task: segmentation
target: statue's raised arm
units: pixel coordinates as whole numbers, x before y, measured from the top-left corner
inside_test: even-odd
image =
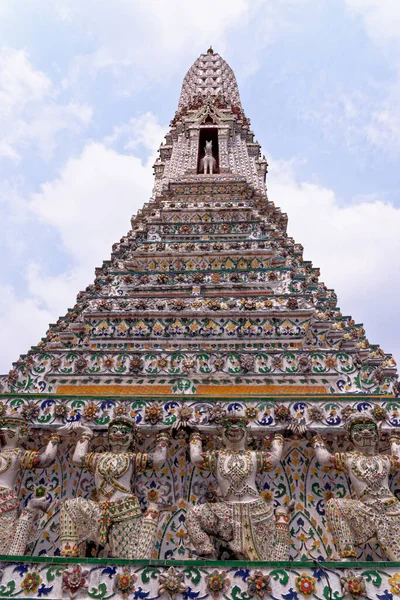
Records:
[[[90,443],[94,435],[94,433],[89,427],[82,424],[79,422],[72,422],[65,425],[59,429],[59,433],[66,436],[74,433],[78,435],[77,443],[72,457],[72,461],[75,465],[80,467],[84,466],[84,460],[89,451]]]
[[[391,438],[391,446],[392,454],[376,453],[379,440],[379,426],[373,415],[367,412],[357,413],[349,414],[346,424],[347,433],[352,446],[352,450],[330,454],[320,438],[314,437],[313,444],[318,462],[323,465],[329,465],[340,471],[345,472],[349,478],[353,494],[353,498],[331,498],[326,505],[327,519],[341,560],[353,560],[357,555],[357,548],[371,540],[375,539],[390,560],[400,561],[400,502],[389,489],[389,473],[398,471],[400,466],[399,453],[400,444],[398,438]]]
[[[394,474],[400,471],[400,437],[396,435],[391,435],[389,439],[390,446],[391,450],[391,459],[392,457],[391,466],[391,473]]]
[[[0,418],[0,437],[1,441],[0,458],[0,554],[24,554],[31,529],[38,512],[48,509],[49,502],[44,498],[32,498],[24,509],[19,513],[19,499],[15,490],[16,479],[20,471],[47,467],[52,464],[56,456],[60,438],[59,433],[55,432],[51,433],[49,440],[44,451],[40,452],[36,450],[27,450],[22,446],[29,434],[29,427],[27,421],[21,416],[13,415]]]
[[[256,473],[270,469],[277,465],[282,455],[283,438],[280,434],[276,435],[269,452],[247,450],[247,418],[236,415],[226,415],[222,422],[222,430],[223,448],[204,452],[199,432],[192,434],[190,442],[190,454],[192,465],[216,474],[221,501],[196,505],[187,512],[186,523],[194,554],[211,558],[217,558],[216,546],[224,545],[232,558],[251,560],[284,560],[288,558],[290,546],[287,509],[283,507],[274,514],[273,504],[261,495],[256,484]]]
[[[335,455],[330,452],[327,448],[322,438],[317,434],[312,437],[311,443],[315,453],[317,460],[322,466],[326,466],[333,467],[335,464]]]
[[[193,432],[190,436],[190,460],[193,465],[198,467],[205,468],[205,464],[204,462],[205,456],[203,452],[201,433],[197,432]]]
[[[284,446],[284,436],[280,433],[275,433],[271,443],[271,447],[269,451],[256,451],[257,461],[257,472],[261,473],[262,472],[270,470],[279,464],[281,460]]]
[[[150,558],[152,554],[157,528],[159,512],[155,504],[150,505],[143,516],[138,499],[132,490],[133,477],[149,469],[158,468],[165,462],[168,448],[168,435],[162,431],[157,437],[155,450],[151,453],[141,452],[137,449],[137,432],[135,422],[125,417],[117,417],[109,423],[107,438],[110,450],[105,452],[93,452],[88,449],[94,433],[87,427],[80,426],[76,427],[80,435],[73,454],[73,463],[93,473],[96,489],[97,501],[81,497],[65,501],[60,516],[61,535],[61,554],[65,556],[77,556],[85,551],[80,546],[90,539],[104,546],[108,544],[111,557],[135,559]]]
[[[170,439],[169,435],[166,431],[162,431],[157,434],[156,441],[155,449],[151,455],[152,467],[157,470],[157,469],[161,468],[166,461],[167,455]]]

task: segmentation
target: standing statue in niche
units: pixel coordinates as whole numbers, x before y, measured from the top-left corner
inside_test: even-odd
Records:
[[[24,555],[34,520],[40,512],[45,512],[50,503],[45,498],[32,498],[19,515],[19,499],[14,489],[17,477],[20,471],[49,467],[55,459],[60,440],[60,436],[56,433],[51,434],[50,439],[43,453],[24,449],[20,446],[29,435],[29,425],[22,417],[12,416],[0,418],[0,438],[1,442],[0,457],[0,555]]]
[[[216,165],[216,160],[212,153],[212,140],[206,142],[205,149],[205,155],[200,161],[200,172],[202,169],[205,175],[209,171],[210,175],[214,173]]]
[[[318,462],[324,466],[329,466],[348,474],[355,498],[332,498],[327,503],[326,509],[328,524],[341,560],[351,560],[357,556],[356,547],[367,542],[376,541],[390,560],[400,561],[400,502],[389,489],[388,478],[390,473],[397,473],[400,468],[400,438],[390,437],[391,455],[376,454],[376,447],[379,441],[379,431],[377,421],[369,413],[356,413],[349,416],[346,423],[349,438],[355,448],[351,451],[330,454],[322,439],[318,435],[314,436],[312,442]]]
[[[81,497],[64,501],[60,516],[60,530],[61,556],[79,556],[79,545],[85,541],[93,541],[105,546],[108,541],[111,558],[150,559],[152,555],[159,516],[159,508],[151,502],[143,516],[137,496],[132,492],[132,481],[133,476],[146,470],[161,467],[166,459],[168,444],[168,435],[162,431],[157,437],[155,450],[151,455],[131,450],[136,441],[136,425],[129,418],[118,417],[109,423],[108,432],[109,452],[89,452],[89,444],[93,436],[91,428],[76,424],[73,428],[81,434],[72,459],[75,464],[92,472],[95,478],[97,501]]]
[[[247,427],[248,421],[244,416],[224,416],[222,424],[222,433],[225,449],[203,452],[200,433],[191,434],[190,449],[191,463],[215,474],[219,486],[218,501],[196,505],[189,510],[186,516],[188,534],[196,554],[203,557],[216,558],[214,545],[210,536],[223,541],[236,559],[253,560],[288,560],[290,548],[289,521],[289,507],[279,507],[274,514],[273,502],[265,499],[257,489],[256,474],[269,470],[276,466],[281,459],[284,441],[282,434],[275,434],[270,452],[247,450]]]

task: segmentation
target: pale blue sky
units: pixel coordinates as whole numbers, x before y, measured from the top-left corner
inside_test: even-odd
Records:
[[[192,63],[211,43],[236,72],[244,109],[270,163],[269,197],[289,213],[289,231],[305,248],[305,257],[321,268],[321,279],[336,289],[343,312],[364,323],[369,340],[400,358],[398,299],[400,291],[400,177],[400,3],[396,0],[229,0],[217,1],[159,0],[0,0],[0,199],[2,215],[0,290],[0,322],[4,340],[0,355],[0,371],[7,371],[13,362],[45,333],[48,325],[73,304],[77,292],[93,280],[94,267],[109,257],[111,245],[128,230],[130,216],[150,197],[152,183],[152,161],[176,108],[183,76]]]

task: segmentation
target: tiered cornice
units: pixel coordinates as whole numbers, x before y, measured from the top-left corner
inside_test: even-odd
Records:
[[[163,393],[178,392],[184,388],[194,394],[199,387],[209,393],[229,385],[234,374],[237,393],[279,393],[280,386],[300,394],[314,389],[316,393],[391,393],[395,384],[395,364],[393,358],[367,342],[364,328],[337,308],[335,293],[319,281],[319,270],[302,258],[302,247],[286,234],[287,218],[264,194],[254,189],[242,178],[232,177],[222,181],[218,177],[197,175],[171,184],[160,195],[144,206],[132,220],[132,230],[113,248],[111,259],[96,271],[95,283],[79,294],[76,306],[54,325],[37,347],[15,364],[7,381],[11,390],[30,392],[56,392],[74,384],[80,392],[119,387],[134,386],[135,393],[144,393],[147,385],[161,385]]]

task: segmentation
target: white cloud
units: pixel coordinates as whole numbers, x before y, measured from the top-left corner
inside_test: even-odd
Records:
[[[113,92],[123,95],[130,95],[147,88],[153,83],[166,82],[178,72],[190,67],[190,62],[206,51],[211,44],[216,52],[226,57],[235,56],[237,72],[242,75],[252,74],[260,67],[260,50],[277,39],[290,27],[299,27],[302,7],[311,0],[222,0],[202,0],[201,4],[188,0],[131,2],[124,0],[115,0],[112,5],[91,0],[69,0],[58,4],[58,12],[63,22],[69,21],[72,27],[79,23],[82,31],[87,32],[89,45],[92,49],[75,58],[68,77],[69,85],[73,88],[90,86],[99,74],[106,72],[113,76]]]
[[[305,118],[317,124],[320,130],[327,138],[340,143],[345,146],[362,160],[371,161],[371,152],[375,151],[373,157],[375,161],[382,161],[388,156],[396,156],[400,151],[400,69],[393,80],[380,86],[378,96],[374,88],[378,84],[372,84],[364,90],[354,89],[345,89],[339,85],[334,93],[325,91],[321,93],[318,104],[306,108],[303,113]]]
[[[388,46],[395,42],[400,42],[400,3],[396,0],[345,0],[347,6],[352,13],[359,16],[363,19],[367,33],[379,45],[384,46]]]
[[[359,94],[361,111],[357,111],[356,117],[353,121],[354,126],[352,134],[348,133],[356,137],[363,136],[365,141],[385,152],[400,152],[400,21],[400,2],[396,0],[344,0],[351,15],[360,18],[367,34],[374,44],[381,50],[394,74],[392,82],[383,86],[384,98],[371,102],[367,90]],[[357,123],[357,117],[362,117],[362,121]],[[343,113],[343,118],[350,120],[347,115]],[[382,84],[378,84],[382,89]],[[350,102],[350,94],[348,98]]]
[[[376,198],[368,199],[359,198],[351,205],[342,205],[332,190],[310,183],[297,181],[292,172],[291,165],[272,161],[269,179],[269,198],[289,216],[288,231],[298,243],[303,243],[305,260],[313,260],[314,266],[321,269],[321,279],[329,288],[334,288],[338,296],[338,304],[344,314],[351,314],[357,323],[364,322],[369,343],[378,343],[387,352],[393,353],[400,364],[400,343],[398,337],[398,299],[400,292],[400,239],[398,233],[400,229],[400,209]]]
[[[27,261],[24,273],[26,291],[17,293],[12,287],[4,287],[2,298],[2,315],[0,320],[3,342],[0,352],[0,371],[9,369],[12,360],[16,360],[20,354],[24,353],[44,335],[50,322],[55,322],[60,315],[65,314],[68,308],[74,305],[77,293],[94,281],[94,269],[110,256],[112,244],[119,240],[130,228],[130,217],[149,200],[153,183],[151,167],[155,155],[150,156],[146,165],[133,155],[121,154],[102,143],[88,143],[77,158],[68,160],[56,179],[43,184],[39,192],[24,201],[15,193],[17,215],[9,220],[9,236],[18,238],[18,225],[26,210],[39,237],[42,229],[51,228],[60,240],[60,247],[49,250],[51,255],[61,252],[67,256],[67,266],[55,276],[49,272],[50,256],[44,256],[40,264]],[[150,113],[137,119],[145,131],[165,131]],[[150,135],[146,140],[150,146],[155,146],[155,136]],[[130,134],[133,128],[128,126],[123,130]],[[29,249],[24,247],[22,252],[29,253]]]
[[[114,91],[121,94],[131,94],[146,87],[150,80],[159,80],[171,77],[177,69],[181,70],[186,65],[188,56],[205,52],[211,43],[220,51],[225,47],[227,31],[246,20],[250,5],[249,0],[222,0],[218,2],[211,0],[204,0],[201,5],[185,0],[176,0],[172,2],[160,2],[156,0],[129,3],[124,0],[115,0],[112,5],[91,0],[82,3],[77,0],[70,0],[66,2],[59,2],[59,14],[63,21],[69,21],[73,27],[78,22],[83,30],[89,32],[88,40],[92,46],[92,50],[76,58],[70,74],[70,83],[75,86],[79,83],[85,85],[90,77],[95,77],[99,72],[108,71],[116,77]],[[68,11],[62,9],[68,6]]]
[[[27,103],[40,101],[49,94],[52,86],[50,81],[46,75],[39,71],[35,71],[31,65],[25,52],[21,50],[17,50],[6,48],[2,48],[0,52],[0,114],[4,117],[22,109]]]
[[[117,0],[111,3],[94,0],[41,0],[41,10],[39,14],[34,0],[25,0],[23,13],[10,3],[8,13],[16,29],[19,22],[27,20],[33,30],[40,15],[40,27],[47,26],[60,32],[60,37],[65,36],[65,48],[69,55],[69,65],[63,69],[65,76],[62,83],[63,89],[69,89],[83,97],[94,89],[97,77],[103,75],[112,77],[111,92],[118,95],[131,95],[150,87],[155,82],[166,82],[176,74],[189,67],[188,60],[196,58],[212,44],[216,51],[230,58],[235,55],[237,73],[249,75],[260,67],[261,61],[260,52],[267,45],[281,38],[282,34],[293,28],[302,29],[300,22],[304,5],[309,4],[314,0],[204,0],[200,4],[187,0],[132,2]],[[9,36],[5,28],[5,39],[14,39]]]
[[[49,322],[55,318],[51,311],[39,304],[35,298],[31,297],[20,297],[12,287],[13,286],[0,285],[0,326],[2,333],[2,349],[0,352],[0,372],[7,372],[11,367],[11,361],[17,360],[21,353],[25,353],[30,349],[31,345],[36,344],[45,333],[48,327]]]
[[[42,158],[47,160],[51,158],[57,142],[57,137],[61,132],[65,133],[78,132],[87,126],[92,116],[92,110],[89,106],[71,102],[65,104],[57,102],[58,91],[46,74],[33,67],[26,52],[10,48],[0,48],[0,157],[17,161],[24,149],[31,147],[37,150]]]
[[[44,183],[40,192],[32,196],[31,208],[44,223],[57,229],[64,248],[76,264],[89,266],[93,268],[109,257],[112,244],[125,234],[129,227],[129,219],[133,212],[149,199],[152,182],[150,165],[145,167],[137,157],[120,154],[100,143],[89,143],[79,157],[69,160],[56,180]]]
[[[367,138],[370,143],[384,151],[391,150],[398,152],[400,151],[400,70],[399,68],[397,79],[389,89],[387,96],[380,106],[376,106],[372,112],[371,118],[365,129]]]
[[[19,157],[19,156],[15,149],[11,146],[9,142],[3,139],[4,140],[0,140],[0,157],[11,159],[13,161],[17,161]]]
[[[156,117],[152,113],[148,112],[136,118],[132,118],[126,123],[120,126],[115,127],[111,136],[105,138],[104,143],[111,145],[122,140],[124,150],[135,151],[140,145],[154,156],[161,143],[164,141],[164,137],[167,132],[167,127],[161,126],[158,122]]]

